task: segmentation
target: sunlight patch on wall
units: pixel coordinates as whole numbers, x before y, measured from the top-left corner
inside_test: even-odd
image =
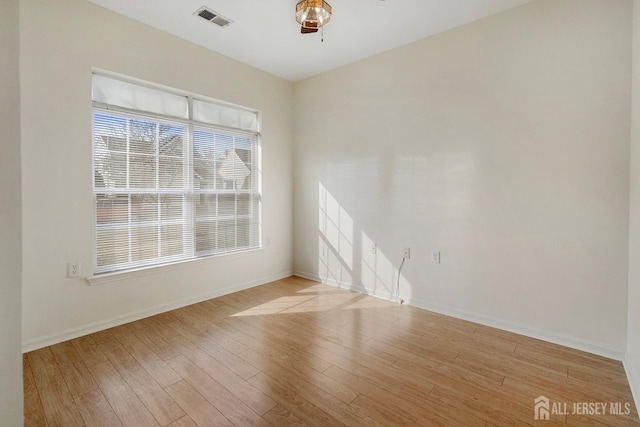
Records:
[[[318,273],[321,279],[334,281],[338,283],[352,283],[353,277],[353,219],[323,185],[319,182],[319,211],[318,215],[319,221],[319,249]]]

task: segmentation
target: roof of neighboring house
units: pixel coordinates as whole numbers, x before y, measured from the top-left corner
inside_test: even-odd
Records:
[[[201,181],[210,181],[213,188],[214,173],[224,180],[243,181],[250,173],[250,167],[246,164],[251,158],[251,150],[235,148],[236,149],[228,149],[216,159],[202,158],[202,154],[195,150],[193,154],[195,159],[194,166],[194,179]],[[103,145],[108,151],[103,161],[96,160],[95,181],[95,187],[112,187],[115,179],[111,178],[107,158],[111,152],[126,152],[127,139],[122,137],[105,135],[99,135]],[[182,136],[172,135],[159,141],[159,154],[163,156],[170,156],[182,159]],[[135,154],[148,155],[155,154],[155,147],[148,141],[129,139],[129,146],[136,146]],[[143,147],[149,147],[149,151],[145,153]]]

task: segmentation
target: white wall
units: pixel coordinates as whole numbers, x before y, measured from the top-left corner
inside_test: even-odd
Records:
[[[19,0],[0,0],[0,130],[0,196],[2,200],[0,204],[0,426],[21,426],[23,422],[22,360],[21,355],[21,241],[21,207],[20,110],[19,70]]]
[[[640,0],[634,0],[633,9],[633,32],[632,105],[631,150],[630,209],[629,256],[628,321],[628,346],[625,361],[625,367],[635,399],[636,407],[640,407]]]
[[[622,359],[626,344],[630,97],[631,1],[573,0],[540,0],[295,84],[294,211],[294,269],[299,273],[384,296],[395,293],[395,275],[405,246],[411,247],[411,258],[403,268],[400,295],[414,304]],[[431,250],[441,250],[441,264],[431,264]],[[378,243],[377,255],[370,254],[370,242]]]
[[[292,247],[291,162],[293,84],[97,6],[85,0],[64,0],[52,1],[22,0],[21,4],[22,116],[24,261],[23,278],[23,347],[28,350],[193,301],[226,292],[243,285],[256,285],[291,273]],[[66,279],[66,264],[71,261],[80,261],[82,276],[91,275],[93,202],[91,190],[91,67],[103,69],[261,110],[263,115],[264,217],[265,234],[271,237],[271,245],[262,251],[243,256],[191,262],[174,269],[161,269],[157,273],[90,287],[84,279]]]

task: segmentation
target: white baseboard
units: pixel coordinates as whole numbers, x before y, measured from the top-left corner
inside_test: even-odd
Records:
[[[473,313],[469,313],[420,301],[408,299],[407,304],[442,314],[458,318],[502,330],[533,338],[590,353],[619,361],[622,361],[624,357],[624,350],[612,349],[598,344],[567,336],[534,329],[504,322],[499,320]]]
[[[627,352],[623,361],[623,364],[627,377],[632,393],[637,411],[640,411],[640,373],[635,370],[634,365],[631,354]],[[638,357],[635,358],[638,359]]]
[[[402,296],[397,297],[387,292],[372,291],[361,286],[350,283],[339,283],[332,279],[319,277],[313,274],[294,270],[294,275],[341,288],[350,290],[383,299],[397,302],[402,299],[406,305],[410,305],[415,307],[499,329],[579,350],[620,361],[624,360],[625,354],[624,350],[610,348],[594,343],[575,338],[547,332],[533,329],[484,316],[434,304],[427,302]]]
[[[118,316],[72,329],[51,334],[26,341],[22,345],[22,352],[24,353],[35,350],[106,329],[186,306],[239,291],[255,287],[291,276],[293,271],[286,271],[281,273],[238,284],[194,297],[153,307],[127,314]]]

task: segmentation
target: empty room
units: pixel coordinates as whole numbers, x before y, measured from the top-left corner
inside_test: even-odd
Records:
[[[512,426],[517,425],[640,426],[640,0],[0,0],[0,426]]]

